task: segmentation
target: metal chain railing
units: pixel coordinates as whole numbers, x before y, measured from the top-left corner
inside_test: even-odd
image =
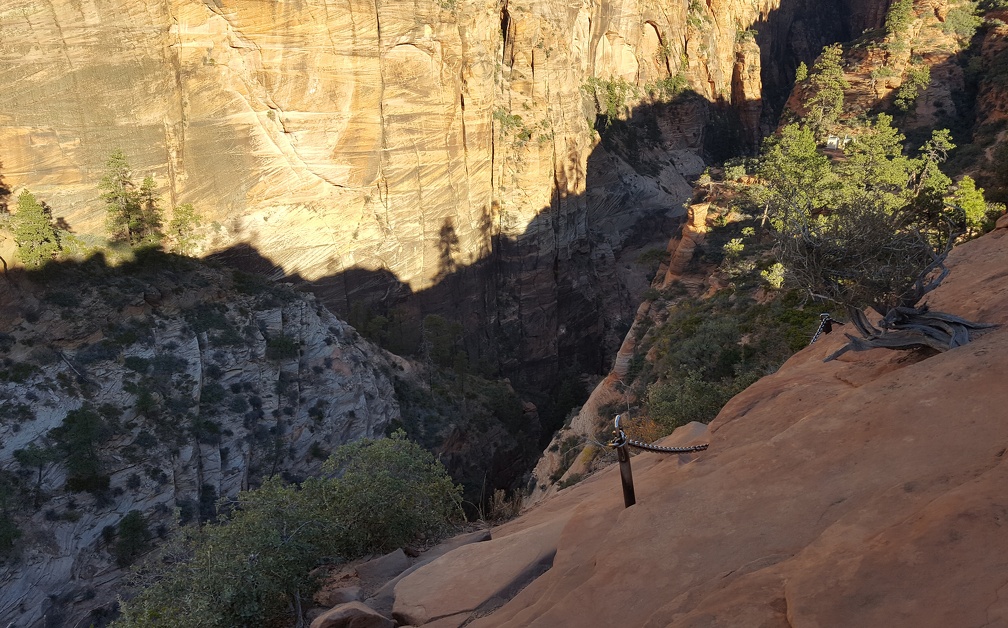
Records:
[[[813,336],[809,344],[814,344],[821,334],[827,334],[831,333],[833,324],[843,325],[844,323],[831,318],[830,313],[820,313],[820,324],[817,330]]]
[[[628,447],[659,453],[687,454],[706,450],[710,444],[705,444],[683,447],[664,447],[629,439],[621,426],[622,416],[617,414],[614,422],[613,439],[606,445],[616,450],[620,466],[620,471],[625,507],[629,507],[635,504],[636,500]],[[829,313],[821,313],[819,326],[809,344],[814,343],[823,334],[831,333],[833,324],[841,325],[845,323],[833,319]]]
[[[669,453],[682,454],[702,451],[707,449],[710,444],[704,444],[685,447],[664,447],[645,443],[627,438],[626,434],[621,426],[622,415],[616,415],[614,423],[613,440],[609,442],[608,446],[616,450],[620,466],[620,471],[625,507],[630,507],[636,503],[635,492],[633,484],[632,472],[628,447],[633,447],[644,450],[660,453]]]

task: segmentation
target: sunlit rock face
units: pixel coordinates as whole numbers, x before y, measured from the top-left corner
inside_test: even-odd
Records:
[[[0,14],[0,172],[9,186],[30,188],[78,233],[103,233],[104,216],[96,185],[109,153],[122,148],[139,176],[153,174],[168,207],[191,201],[206,218],[206,252],[251,244],[276,272],[316,281],[322,299],[346,314],[360,301],[393,302],[436,287],[421,307],[466,322],[475,352],[517,370],[551,371],[569,357],[593,369],[619,345],[618,321],[631,319],[636,303],[612,268],[626,243],[652,235],[663,218],[681,211],[690,178],[699,173],[711,142],[751,148],[760,135],[764,75],[780,88],[795,65],[852,28],[877,21],[881,0],[855,10],[843,3],[779,3],[775,0],[696,3],[510,1],[422,0],[411,2],[213,0],[12,2]],[[640,141],[601,142],[595,130],[596,96],[585,86],[591,76],[634,86],[618,105],[618,117],[632,116]],[[656,82],[681,73],[699,98],[665,101],[654,95]],[[787,57],[769,73],[767,50]],[[835,24],[820,16],[845,15]]]

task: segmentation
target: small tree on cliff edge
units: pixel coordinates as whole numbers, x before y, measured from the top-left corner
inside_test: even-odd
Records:
[[[762,163],[767,212],[775,231],[778,257],[791,278],[815,298],[843,306],[862,339],[849,335],[850,343],[826,359],[833,359],[848,350],[863,350],[875,347],[902,348],[925,346],[941,351],[969,342],[972,331],[988,326],[970,322],[952,315],[930,311],[920,300],[939,285],[949,271],[943,265],[952,243],[965,226],[962,210],[954,206],[950,179],[937,168],[953,147],[947,130],[936,131],[915,159],[902,155],[903,136],[890,125],[891,118],[883,116],[848,148],[846,160],[836,163],[817,153],[813,133],[796,125],[788,125],[779,136],[767,142]],[[863,312],[868,307],[882,317],[876,328]],[[810,169],[818,173],[814,180],[789,175]]]
[[[181,255],[190,256],[195,252],[199,243],[199,239],[196,233],[201,223],[201,219],[191,203],[185,203],[176,207],[168,227],[168,235],[172,242],[171,247],[172,251]]]
[[[156,244],[160,240],[161,219],[160,200],[155,191],[155,185],[152,177],[146,177],[138,190],[131,178],[131,168],[122,150],[115,150],[106,162],[106,169],[99,186],[102,191],[101,198],[106,203],[107,225],[110,236],[113,240],[126,242],[133,246],[144,244]]]

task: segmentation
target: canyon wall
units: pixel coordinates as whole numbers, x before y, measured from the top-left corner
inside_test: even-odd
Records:
[[[430,293],[422,309],[445,313],[483,332],[470,343],[484,356],[541,374],[583,349],[585,367],[599,369],[620,341],[619,321],[631,320],[636,301],[613,268],[621,249],[642,230],[654,235],[655,221],[679,212],[711,137],[711,112],[728,112],[750,146],[760,135],[764,75],[783,90],[794,66],[853,29],[879,20],[881,1],[861,6],[771,0],[666,4],[643,0],[599,2],[422,0],[413,3],[349,1],[166,0],[161,2],[12,0],[0,13],[0,174],[13,189],[30,188],[77,234],[103,234],[104,214],[96,186],[109,153],[122,148],[138,175],[153,174],[168,207],[191,201],[206,219],[206,252],[245,242],[274,263],[274,273],[313,280],[323,300],[345,314],[361,301],[382,301],[383,307],[456,279],[451,288]],[[623,79],[638,90],[625,96],[621,115],[652,120],[647,164],[634,159],[641,147],[613,152],[593,129],[596,99],[584,86],[592,76],[604,81]],[[681,73],[698,99],[661,99],[643,89]],[[767,71],[768,54],[783,56]]]
[[[324,460],[342,443],[384,435],[388,426],[402,418],[392,379],[410,365],[381,351],[324,308],[314,296],[263,282],[240,282],[202,265],[153,259],[141,266],[148,270],[119,274],[92,263],[47,277],[48,292],[37,290],[24,278],[0,281],[0,518],[7,525],[13,520],[21,531],[12,553],[0,552],[0,625],[25,626],[101,625],[102,610],[120,594],[126,563],[116,551],[116,531],[130,512],[142,514],[144,551],[164,540],[177,525],[215,519],[217,498],[229,498],[277,473],[291,480],[319,474]],[[87,465],[72,464],[70,450],[86,452]],[[35,452],[35,466],[28,470],[29,452]]]

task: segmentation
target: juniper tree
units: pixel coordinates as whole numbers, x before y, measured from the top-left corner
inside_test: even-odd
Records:
[[[854,348],[927,346],[941,351],[968,342],[971,331],[983,327],[951,315],[931,311],[920,301],[948,275],[943,261],[962,228],[962,213],[952,206],[951,181],[938,167],[953,147],[946,130],[936,131],[914,159],[902,154],[903,136],[890,125],[891,118],[883,115],[848,147],[845,160],[834,163],[817,152],[812,132],[792,124],[765,148],[762,163],[764,205],[775,232],[777,256],[791,278],[814,298],[844,307],[863,339],[848,336],[852,342],[829,358]],[[863,312],[867,307],[882,317],[876,327]]]
[[[267,479],[259,489],[243,492],[230,502],[229,515],[201,528],[184,530],[154,557],[135,568],[130,578],[138,594],[122,604],[122,616],[112,625],[122,628],[137,627],[210,626],[218,627],[302,624],[302,601],[309,599],[319,583],[313,570],[324,561],[352,560],[368,553],[387,551],[405,544],[421,535],[427,539],[445,532],[448,520],[459,514],[460,491],[434,456],[397,432],[385,439],[360,441],[340,447],[323,467],[324,477],[307,478],[299,487],[286,484],[278,477]]]

